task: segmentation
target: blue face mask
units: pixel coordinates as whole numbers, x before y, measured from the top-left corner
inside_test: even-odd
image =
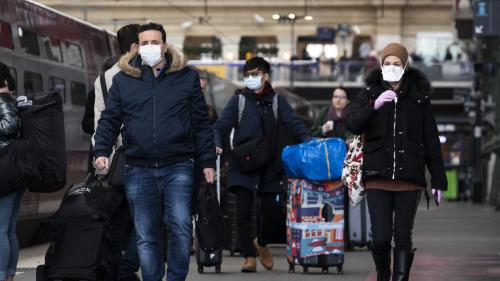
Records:
[[[262,87],[262,76],[258,75],[259,76],[252,76],[250,75],[249,77],[245,77],[244,79],[244,83],[247,88],[252,90],[256,90]]]

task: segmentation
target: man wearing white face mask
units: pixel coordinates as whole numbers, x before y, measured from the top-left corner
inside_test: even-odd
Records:
[[[372,228],[373,239],[371,249],[377,272],[377,281],[389,281],[391,277],[391,240],[394,235],[394,243],[392,281],[408,281],[415,250],[412,243],[412,228],[421,194],[426,188],[425,165],[431,174],[431,187],[437,204],[439,204],[441,191],[447,190],[447,184],[436,121],[432,112],[430,98],[431,87],[430,83],[422,72],[408,66],[408,54],[405,47],[395,42],[384,47],[381,57],[381,69],[375,69],[366,76],[367,87],[360,92],[352,105],[352,110],[347,120],[348,128],[353,134],[365,134],[363,172]]]
[[[269,81],[270,77],[270,64],[264,59],[260,57],[255,57],[248,60],[243,67],[245,88],[231,98],[214,126],[214,136],[218,152],[222,154],[223,141],[228,138],[233,127],[234,129],[233,148],[227,186],[230,191],[235,193],[237,198],[237,225],[240,244],[244,258],[241,270],[243,272],[256,272],[256,250],[259,254],[261,263],[265,269],[269,270],[273,269],[273,260],[267,245],[274,233],[279,220],[281,209],[280,203],[283,199],[283,194],[286,189],[286,180],[280,167],[281,159],[279,152],[284,147],[278,147],[280,143],[279,128],[288,128],[297,140],[306,141],[311,138],[311,133],[302,120],[296,116],[286,99],[276,94]],[[241,157],[246,159],[246,155],[237,155],[242,148],[263,137],[268,144],[259,148],[265,154],[266,162],[253,165],[249,169],[239,165]],[[252,237],[252,207],[254,194],[258,194],[260,201],[260,213],[262,218],[259,222],[257,237]]]
[[[126,163],[124,170],[125,193],[131,212],[137,237],[138,253],[143,281],[155,281],[162,280],[165,270],[160,248],[159,233],[162,223],[167,224],[168,239],[168,281],[176,281],[185,280],[188,272],[192,237],[192,227],[191,218],[194,170],[194,158],[198,159],[201,163],[206,181],[210,183],[214,182],[215,152],[211,123],[208,117],[206,104],[200,85],[198,73],[186,66],[186,58],[182,52],[166,44],[166,32],[160,24],[148,23],[139,27],[138,31],[139,47],[121,58],[119,62],[120,72],[114,76],[105,108],[99,120],[95,135],[95,145],[94,152],[96,169],[104,169],[109,167],[109,159],[115,139],[121,131]]]

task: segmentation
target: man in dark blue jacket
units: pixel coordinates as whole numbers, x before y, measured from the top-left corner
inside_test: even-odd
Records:
[[[169,236],[168,247],[168,281],[185,280],[188,272],[192,237],[191,208],[193,184],[193,159],[197,158],[202,164],[205,179],[210,183],[214,181],[215,149],[212,130],[207,113],[207,107],[200,86],[198,74],[187,67],[184,55],[178,50],[166,44],[166,35],[162,26],[153,22],[140,26],[138,31],[139,43],[138,52],[132,52],[122,57],[119,64],[122,71],[114,77],[105,109],[102,114],[96,131],[94,152],[96,169],[107,169],[109,165],[109,156],[117,136],[121,132],[127,164],[124,172],[125,190],[132,214],[137,235],[139,257],[143,281],[161,281],[165,272],[159,239],[159,231],[163,221],[167,226]]]

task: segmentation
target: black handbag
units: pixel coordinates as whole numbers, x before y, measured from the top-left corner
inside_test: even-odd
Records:
[[[124,154],[123,153],[123,147],[119,147],[119,148],[115,150],[115,153],[110,166],[107,177],[108,184],[114,187],[123,187],[124,185],[124,167],[126,163],[126,158]]]
[[[255,171],[259,169],[266,164],[269,158],[269,139],[266,135],[258,138],[251,139],[235,146],[232,152],[232,159],[233,163],[241,172],[245,173],[249,173]]]
[[[207,251],[212,251],[221,248],[223,244],[224,231],[223,214],[218,201],[215,186],[212,184],[204,183],[198,192],[198,198],[196,206],[196,234],[200,247]]]

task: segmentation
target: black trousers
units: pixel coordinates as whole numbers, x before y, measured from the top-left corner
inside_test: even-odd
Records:
[[[412,232],[416,213],[420,198],[421,191],[406,191],[396,192],[374,189],[367,189],[367,198],[371,222],[371,226],[373,237],[373,250],[376,255],[383,255],[389,253],[391,246],[392,237],[394,236],[395,247],[400,250],[412,250]]]
[[[252,234],[252,210],[254,202],[254,192],[244,187],[234,187],[233,190],[237,197],[238,232],[241,246],[244,257],[256,257],[256,251],[253,245],[253,241],[255,238]],[[277,196],[283,196],[279,193],[259,193],[260,204],[257,212],[259,215],[257,231],[257,236],[259,245],[266,246],[272,238],[280,219],[280,214],[282,211],[281,205],[279,200],[277,200]]]

